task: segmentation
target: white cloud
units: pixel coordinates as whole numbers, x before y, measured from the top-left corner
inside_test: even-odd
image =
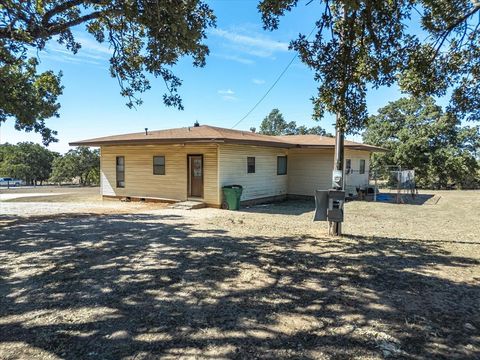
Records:
[[[235,55],[218,54],[214,54],[217,56],[227,60],[231,60],[240,63],[250,65],[255,63],[253,60],[242,57]]]
[[[257,85],[261,85],[265,84],[265,80],[261,79],[252,79],[252,82]]]
[[[108,45],[108,43],[101,43],[97,42],[94,38],[89,38],[81,36],[77,36],[76,39],[82,46],[79,52],[83,50],[84,50],[91,53],[100,53],[106,55],[110,55],[113,53],[113,49],[111,49]]]
[[[217,91],[220,96],[221,94],[222,99],[228,101],[232,101],[237,100],[237,97],[235,95],[234,97],[235,93],[234,91],[230,89],[227,89],[223,90],[223,89]]]
[[[40,59],[44,58],[55,61],[66,63],[85,63],[97,65],[103,65],[108,66],[108,60],[113,52],[113,50],[109,48],[107,44],[103,43],[98,43],[95,39],[86,37],[78,34],[75,38],[81,45],[81,47],[76,54],[67,49],[64,45],[60,44],[54,40],[48,43],[48,44],[44,51],[37,53]],[[32,55],[37,56],[37,54],[32,53]]]
[[[230,89],[225,89],[227,90],[218,90],[218,94],[225,95],[234,95],[235,93],[234,91]]]
[[[267,57],[272,57],[275,52],[288,52],[288,43],[274,40],[262,34],[256,33],[251,33],[245,34],[238,31],[229,31],[222,29],[212,29],[210,33],[227,41],[230,48],[234,50],[258,57],[266,58]]]

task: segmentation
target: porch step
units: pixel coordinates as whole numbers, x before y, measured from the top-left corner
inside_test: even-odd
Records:
[[[204,202],[196,201],[181,201],[183,202],[178,202],[169,206],[170,208],[174,209],[189,210],[198,209],[206,207],[206,205]]]

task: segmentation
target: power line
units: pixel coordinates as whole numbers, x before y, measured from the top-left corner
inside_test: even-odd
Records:
[[[298,53],[295,53],[295,54],[284,69],[265,93],[249,111],[238,121],[232,126],[232,129],[236,127],[238,125],[250,115],[267,96],[276,85],[289,68],[298,56]],[[315,25],[311,31],[310,32],[306,39],[308,40],[317,26]]]

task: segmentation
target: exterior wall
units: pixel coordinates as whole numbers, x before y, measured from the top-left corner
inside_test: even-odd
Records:
[[[227,144],[219,144],[219,188],[221,193],[221,187],[225,185],[242,185],[244,189],[241,200],[244,201],[254,199],[278,196],[287,194],[288,175],[292,161],[287,157],[287,175],[277,175],[277,156],[283,156],[288,155],[288,150],[280,148]],[[255,157],[255,173],[247,174],[247,157]]]
[[[333,149],[289,149],[289,156],[288,183],[288,194],[293,195],[301,195],[314,196],[315,189],[327,189],[331,188],[334,157],[334,153]],[[346,190],[354,194],[356,186],[363,186],[368,185],[369,161],[369,152],[354,150],[345,150],[345,159],[351,159],[354,173],[346,176]],[[365,174],[358,174],[360,159],[364,159],[366,163],[365,170]]]
[[[368,185],[369,177],[369,165],[370,153],[366,151],[354,151],[350,150],[345,152],[345,159],[351,159],[351,165],[352,173],[347,175],[345,181],[345,190],[353,194],[357,193],[356,192],[356,187],[364,187]],[[365,160],[365,173],[360,175],[359,171],[361,158]]]
[[[278,199],[287,194],[313,196],[316,189],[327,189],[331,187],[331,179],[333,167],[333,149],[288,149],[244,145],[224,144],[214,144],[182,145],[101,146],[101,193],[105,196],[125,196],[145,198],[159,198],[175,200],[187,200],[188,176],[187,155],[203,154],[204,164],[204,200],[208,205],[219,206],[223,198],[221,186],[236,184],[244,186],[242,201],[266,198]],[[369,163],[369,152],[346,150],[345,159],[351,159],[354,172],[346,177],[346,190],[354,193],[356,186],[364,186],[368,184]],[[116,156],[125,156],[125,188],[116,188]],[[155,155],[165,156],[166,175],[153,175],[153,159]],[[288,156],[287,175],[277,175],[277,156]],[[247,160],[249,156],[255,157],[256,173],[247,174]],[[360,159],[366,159],[365,174],[358,174]]]
[[[333,149],[289,149],[289,164],[288,193],[292,195],[301,195],[314,196],[315,190],[320,189],[327,189],[331,188],[331,184],[333,165],[333,158],[334,154]]]
[[[219,197],[217,159],[217,144],[193,145],[148,145],[126,146],[101,146],[101,194],[107,196],[121,196],[163,198],[177,200],[187,200],[188,184],[187,154],[203,154],[204,194],[203,200],[210,205],[220,205],[221,201]],[[125,156],[125,188],[116,188],[116,156]],[[165,156],[166,175],[153,175],[153,159],[155,155]]]

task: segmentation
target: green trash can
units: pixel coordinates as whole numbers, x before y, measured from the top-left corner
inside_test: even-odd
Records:
[[[222,208],[224,209],[235,210],[239,210],[240,206],[240,199],[243,191],[243,187],[240,185],[229,185],[227,186],[223,186],[222,188],[224,196],[224,200],[222,204]]]

